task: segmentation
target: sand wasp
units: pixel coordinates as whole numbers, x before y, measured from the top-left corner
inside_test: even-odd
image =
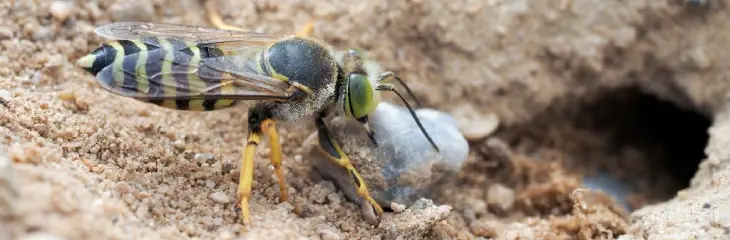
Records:
[[[408,102],[390,81],[394,81],[403,85],[412,97],[412,93],[399,77],[388,71],[373,77],[365,69],[366,55],[360,50],[337,51],[320,40],[300,35],[268,34],[237,30],[157,23],[117,22],[96,28],[97,35],[112,39],[77,61],[77,65],[94,75],[103,88],[115,94],[172,109],[196,111],[208,111],[242,105],[248,106],[248,134],[244,145],[237,198],[243,224],[248,225],[251,221],[248,203],[253,179],[253,162],[255,149],[263,135],[268,136],[271,153],[270,160],[277,175],[281,201],[287,201],[287,188],[281,167],[282,152],[276,127],[277,120],[295,122],[307,118],[313,118],[318,129],[320,150],[337,165],[347,170],[360,195],[371,204],[378,216],[384,211],[371,197],[363,179],[331,135],[324,121],[325,117],[333,115],[347,116],[362,124],[373,143],[377,144],[374,135],[368,124],[368,116],[380,102],[380,91],[392,91],[406,104],[413,118],[435,150],[439,150],[424,128]]]

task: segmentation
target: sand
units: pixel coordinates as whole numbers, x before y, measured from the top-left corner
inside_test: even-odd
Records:
[[[241,149],[246,132],[246,109],[239,108],[201,113],[168,110],[113,95],[100,88],[93,77],[72,63],[105,40],[93,34],[94,27],[113,21],[130,20],[207,25],[201,1],[82,1],[22,0],[0,2],[0,225],[0,239],[479,239],[727,239],[730,234],[730,111],[726,99],[729,55],[725,51],[730,39],[721,29],[728,29],[728,5],[719,0],[700,8],[682,0],[620,1],[615,0],[555,1],[349,1],[220,1],[223,19],[234,26],[274,33],[291,33],[314,20],[314,35],[336,46],[363,48],[385,68],[398,72],[427,107],[449,112],[462,121],[499,118],[500,127],[493,135],[472,140],[469,160],[461,173],[430,199],[386,213],[378,226],[368,225],[358,207],[329,182],[320,179],[304,155],[302,143],[315,129],[312,123],[280,126],[291,202],[279,203],[276,179],[268,161],[268,147],[258,148],[251,206],[254,224],[244,233],[234,206]],[[598,174],[607,175],[612,187],[601,182],[608,194],[582,188]],[[476,129],[485,129],[484,122],[471,121]]]

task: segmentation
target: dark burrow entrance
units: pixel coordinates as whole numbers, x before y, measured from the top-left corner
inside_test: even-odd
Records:
[[[628,213],[646,205],[667,201],[676,196],[677,192],[688,187],[698,168],[699,163],[705,158],[704,150],[709,137],[708,130],[712,121],[702,114],[659,99],[632,87],[594,93],[591,101],[574,98],[557,104],[529,122],[515,126],[502,128],[487,140],[471,143],[473,158],[467,162],[459,176],[438,194],[437,201],[451,205],[460,216],[451,221],[453,225],[469,226],[473,234],[485,237],[497,236],[489,226],[495,221],[509,223],[522,221],[529,217],[537,217],[550,223],[550,228],[544,231],[561,231],[570,236],[577,236],[575,230],[584,227],[593,232],[592,226],[612,227],[612,235],[628,232]],[[587,188],[602,191],[617,200],[617,208],[607,201],[593,204],[610,205],[611,212],[600,212],[600,217],[589,221],[576,215],[575,188]],[[622,205],[625,211],[619,211]],[[555,226],[570,226],[565,228]]]
[[[579,108],[574,122],[577,128],[596,132],[606,137],[603,148],[607,154],[622,153],[619,158],[606,158],[619,160],[617,163],[599,163],[599,169],[630,186],[636,191],[646,191],[645,196],[649,202],[662,201],[674,196],[676,192],[689,186],[691,179],[697,171],[699,163],[705,158],[704,150],[709,137],[708,132],[711,122],[707,117],[688,109],[682,109],[670,102],[661,100],[636,88],[626,88],[607,92],[595,101]]]
[[[556,108],[526,124],[510,128],[501,129],[496,135],[512,148],[515,153],[526,156],[536,162],[557,162],[567,177],[573,176],[582,179],[583,187],[603,190],[613,196],[630,211],[647,204],[665,201],[675,196],[678,191],[688,187],[701,161],[705,158],[704,149],[709,137],[707,132],[711,122],[709,118],[694,111],[680,108],[671,102],[663,101],[636,88],[631,87],[610,91],[595,95],[592,101],[575,100],[571,102],[558,104]],[[519,191],[535,184],[527,182],[520,184],[506,178],[497,177],[492,181],[506,183]],[[573,204],[566,204],[561,200],[557,200],[559,212],[567,213]],[[554,205],[527,215],[557,213]]]

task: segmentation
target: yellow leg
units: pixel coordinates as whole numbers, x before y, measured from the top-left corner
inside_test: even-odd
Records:
[[[245,29],[230,25],[226,24],[222,19],[217,8],[218,4],[217,0],[207,0],[205,4],[205,8],[206,14],[210,23],[217,28],[227,30],[243,31],[247,31]],[[310,36],[313,31],[314,23],[315,22],[311,21],[296,33],[297,36],[307,37],[305,36]]]
[[[280,191],[280,198],[282,202],[287,201],[288,197],[288,191],[285,180],[283,172],[281,168],[282,162],[282,149],[279,140],[278,132],[277,131],[275,121],[271,119],[267,119],[262,122],[261,126],[262,132],[268,136],[271,153],[270,160],[275,169],[278,180]]]
[[[319,146],[319,150],[326,154],[332,162],[346,169],[351,176],[357,189],[358,194],[371,204],[378,216],[382,215],[383,211],[377,202],[371,197],[367,188],[367,185],[349,159],[339,146],[327,128],[324,122],[321,118],[316,119],[316,124],[318,128]]]
[[[218,4],[217,0],[207,0],[205,4],[205,9],[208,19],[212,25],[216,27],[217,28],[227,30],[245,31],[247,30],[241,28],[230,25],[224,23],[221,17],[217,8]]]
[[[242,213],[242,222],[245,226],[251,223],[249,201],[253,178],[253,162],[257,146],[260,140],[260,136],[257,132],[253,131],[249,134],[242,157],[240,171],[239,183],[237,197],[239,207]]]
[[[312,33],[314,29],[314,21],[309,21],[307,24],[298,31],[297,31],[296,35],[302,37],[306,37],[311,36]]]

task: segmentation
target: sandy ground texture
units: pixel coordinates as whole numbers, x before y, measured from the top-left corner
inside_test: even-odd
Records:
[[[258,149],[251,206],[255,224],[242,236],[234,206],[241,148],[246,128],[246,108],[203,113],[172,111],[112,95],[99,88],[93,77],[72,64],[105,40],[93,35],[94,27],[111,21],[130,20],[206,25],[202,1],[114,1],[8,0],[0,2],[0,197],[0,239],[287,239],[670,239],[728,239],[730,229],[730,108],[726,105],[730,64],[728,27],[728,4],[709,0],[710,6],[695,7],[682,0],[585,0],[581,1],[471,0],[446,2],[438,0],[360,1],[249,1],[221,0],[222,15],[230,24],[258,31],[277,33],[293,32],[310,21],[316,22],[313,35],[340,47],[363,48],[385,68],[398,72],[426,106],[451,113],[463,124],[465,133],[492,127],[497,118],[501,127],[490,137],[472,140],[469,160],[461,173],[430,199],[387,213],[379,226],[368,225],[358,207],[329,182],[320,180],[300,145],[315,128],[311,123],[295,126],[280,124],[291,202],[279,203],[277,182],[267,159],[270,151],[265,146]],[[603,192],[581,188],[601,174],[611,177],[598,183]]]

